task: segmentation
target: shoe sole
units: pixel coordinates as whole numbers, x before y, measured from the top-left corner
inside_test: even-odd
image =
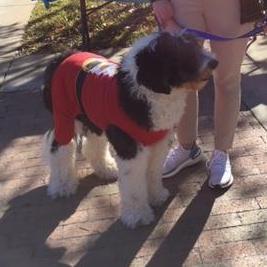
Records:
[[[221,184],[213,185],[209,179],[209,181],[208,186],[212,189],[224,189],[229,188],[233,183],[233,179],[234,181],[233,175],[231,175],[230,179],[227,183],[220,185]]]
[[[200,162],[200,161],[207,160],[205,156],[201,153],[199,156],[194,159],[190,161],[185,162],[178,167],[171,171],[171,172],[164,174],[162,174],[162,178],[165,179],[165,178],[169,178],[175,175],[184,169],[184,168],[189,167],[196,164]]]

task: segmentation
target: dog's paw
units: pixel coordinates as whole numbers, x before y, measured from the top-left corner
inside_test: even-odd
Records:
[[[57,198],[58,197],[68,197],[71,195],[75,194],[76,191],[78,186],[78,182],[72,181],[66,181],[63,183],[51,183],[48,185],[47,194],[53,199]]]
[[[163,187],[160,191],[159,193],[155,194],[150,194],[149,198],[149,202],[151,205],[152,206],[159,206],[163,204],[169,197],[170,193],[169,192],[166,188]]]
[[[125,225],[129,228],[133,229],[137,227],[135,226],[142,225],[147,225],[151,223],[154,219],[154,214],[152,209],[148,206],[147,207],[143,207],[139,209],[132,209],[129,207],[128,209],[124,209],[121,214],[121,219],[124,225]]]

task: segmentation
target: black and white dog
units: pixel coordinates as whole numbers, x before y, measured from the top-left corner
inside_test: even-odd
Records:
[[[84,153],[95,172],[101,177],[118,177],[121,200],[121,221],[132,229],[139,224],[148,224],[153,221],[154,216],[151,206],[161,205],[169,196],[168,190],[163,187],[161,176],[163,163],[167,153],[170,135],[175,125],[179,123],[185,107],[186,94],[188,90],[199,90],[205,85],[217,63],[213,56],[206,51],[190,36],[180,35],[174,36],[168,33],[154,33],[136,42],[119,64],[97,55],[89,53],[77,53],[63,57],[53,63],[47,68],[44,95],[46,105],[52,111],[55,125],[55,130],[47,132],[44,139],[46,156],[50,169],[50,176],[48,188],[48,194],[53,197],[62,196],[67,196],[74,193],[78,184],[75,171],[76,137],[81,134],[85,136]],[[114,158],[109,155],[108,143],[114,152]]]

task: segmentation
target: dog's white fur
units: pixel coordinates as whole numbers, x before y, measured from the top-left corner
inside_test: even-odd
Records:
[[[48,189],[48,195],[54,198],[57,196],[69,196],[72,194],[74,194],[78,185],[76,169],[75,164],[76,166],[76,144],[75,140],[71,140],[71,142],[67,145],[61,146],[56,153],[51,153],[50,150],[51,145],[54,139],[54,131],[50,132],[47,132],[44,137],[44,142],[43,156],[50,169],[50,177]]]
[[[115,156],[117,166],[110,154],[105,136],[100,137],[90,132],[85,138],[82,151],[91,165],[97,175],[102,178],[113,178],[118,175],[119,188],[121,199],[121,219],[128,227],[133,228],[138,224],[148,224],[152,222],[154,218],[153,212],[150,206],[156,206],[160,205],[168,198],[169,194],[168,190],[163,187],[161,177],[162,169],[162,165],[168,151],[169,135],[161,141],[151,146],[142,148],[134,159],[127,160],[123,160]],[[45,156],[48,160],[47,162],[50,168],[50,173],[48,189],[48,195],[53,198],[65,196],[69,196],[75,193],[78,185],[78,181],[75,164],[76,156],[76,143],[74,139],[67,145],[59,147],[58,151],[53,154],[49,152],[54,136],[54,131],[49,134],[47,132],[44,138],[45,144]]]
[[[98,176],[107,178],[111,177],[118,176],[119,189],[121,198],[121,219],[124,224],[133,229],[137,224],[148,224],[153,221],[154,215],[151,206],[156,206],[161,204],[168,198],[169,194],[168,190],[163,187],[161,176],[163,163],[168,151],[168,146],[170,133],[161,141],[151,146],[143,147],[139,150],[135,158],[128,160],[123,160],[115,156],[117,167],[110,155],[106,137],[88,133],[83,144],[83,151]],[[78,184],[76,176],[75,159],[75,141],[73,140],[67,145],[59,147],[57,151],[53,154],[49,152],[54,136],[54,132],[45,135],[45,153],[51,170],[48,188],[48,194],[54,198],[58,196],[69,196],[75,192]],[[154,126],[153,130],[171,129],[180,121],[185,105],[186,90],[181,89],[172,91],[170,95],[156,93],[144,87],[140,88],[138,84],[133,84],[132,90],[137,90],[136,94],[141,97],[146,96],[151,106],[151,113],[152,121]],[[142,39],[132,48],[123,63],[122,68],[130,72],[131,78],[134,82],[136,81],[137,67],[134,60],[135,56],[142,48],[158,36],[154,34]],[[78,125],[76,125],[76,132],[80,132]]]

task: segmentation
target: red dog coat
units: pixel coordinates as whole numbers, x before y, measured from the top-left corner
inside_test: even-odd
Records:
[[[53,77],[52,84],[52,92],[53,108],[55,128],[55,139],[61,145],[69,144],[74,135],[74,121],[77,115],[84,113],[98,128],[104,130],[110,125],[115,125],[121,129],[134,139],[144,145],[150,145],[160,140],[166,136],[168,130],[156,131],[149,131],[143,128],[131,119],[127,115],[120,106],[118,98],[118,89],[116,76],[118,65],[115,63],[101,56],[85,52],[81,52],[72,55],[65,59],[58,67]],[[77,86],[81,88],[80,103],[77,95]]]

